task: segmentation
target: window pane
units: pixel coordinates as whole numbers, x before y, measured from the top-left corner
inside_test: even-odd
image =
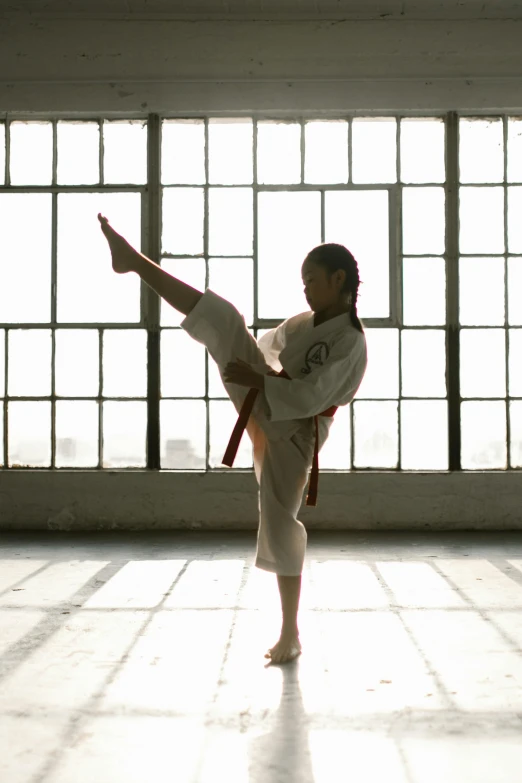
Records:
[[[133,274],[120,275],[113,272],[108,244],[100,229],[97,213],[101,213],[108,217],[113,227],[127,239],[132,246],[139,250],[141,246],[141,199],[138,193],[63,193],[58,195],[57,296],[58,321],[69,323],[91,323],[136,322],[140,320],[140,281],[138,276]]]
[[[161,395],[170,397],[181,396],[195,397],[204,396],[205,392],[205,346],[196,341],[183,330],[169,330],[161,331]]]
[[[161,469],[204,470],[206,461],[206,410],[204,401],[188,401],[162,400],[160,404],[161,440]]]
[[[522,325],[522,258],[508,258],[508,320],[511,325]]]
[[[501,119],[488,120],[468,119],[459,119],[459,157],[460,181],[464,183],[485,183],[502,182],[504,177],[503,124]]]
[[[217,365],[213,359],[209,356],[208,366],[209,382],[209,397],[229,397],[220,375]]]
[[[405,470],[448,470],[448,422],[447,401],[421,400],[423,401],[401,401],[401,467]]]
[[[55,381],[56,395],[64,397],[81,396],[79,397],[97,396],[99,391],[99,335],[97,330],[69,329],[58,329],[55,333]]]
[[[389,297],[389,200],[388,191],[383,190],[361,191],[329,192],[325,194],[325,241],[339,243],[345,245],[358,262],[360,278],[364,284],[359,287],[358,314],[361,318],[388,317],[390,312]],[[296,221],[295,232],[302,232],[302,228]],[[310,245],[307,250],[311,250],[314,245]]]
[[[432,258],[414,259],[404,258],[403,263],[403,324],[408,325],[445,325],[446,301],[446,285],[445,262],[443,258]]]
[[[197,290],[204,292],[205,288],[205,259],[161,259],[161,267],[170,274],[191,286]],[[179,326],[185,317],[185,315],[174,308],[163,299],[160,299],[160,320],[161,326]]]
[[[10,124],[10,176],[12,185],[50,185],[52,181],[53,133],[51,122],[23,122],[15,121]]]
[[[99,124],[94,122],[57,122],[57,180],[59,184],[93,184],[99,182]]]
[[[343,121],[315,121],[305,123],[305,182],[312,183],[348,183],[348,122]]]
[[[204,191],[200,188],[164,188],[163,193],[162,251],[162,252],[177,255],[195,255],[203,253],[204,245],[203,236],[204,214]]]
[[[508,182],[522,182],[522,118],[508,118],[508,133],[507,176]]]
[[[508,333],[509,339],[509,395],[513,397],[522,397],[522,364],[521,360],[522,354],[522,329],[510,329]]]
[[[51,356],[52,350],[51,331],[47,329],[43,330],[9,330],[8,359],[8,396],[47,396],[51,394]]]
[[[214,118],[209,121],[208,129],[209,135],[209,182],[215,184],[251,184],[253,180],[253,125],[251,119],[231,119]]]
[[[321,469],[334,470],[349,470],[351,467],[351,433],[350,428],[351,406],[340,406],[337,411],[326,442],[320,452],[319,459],[319,464]]]
[[[446,359],[445,332],[441,330],[402,330],[402,351],[401,355],[402,371],[402,395],[406,397],[446,397]]]
[[[147,415],[146,402],[136,401],[109,401],[103,403],[103,467],[108,468],[133,467],[144,467],[146,463],[146,419]]]
[[[428,183],[445,182],[445,129],[443,120],[435,119],[411,118],[413,119],[401,119],[401,181],[407,183]]]
[[[225,401],[213,401],[209,402],[210,432],[210,446],[209,461],[210,467],[217,468],[222,467],[222,462],[229,440],[238,417],[238,413],[229,399]],[[233,468],[253,468],[253,461],[252,444],[246,430],[241,440],[234,463]]]
[[[399,358],[398,345],[399,333],[397,329],[385,328],[366,328],[365,332],[368,355],[368,364],[364,377],[356,394],[357,399],[370,398],[395,398],[399,396]]]
[[[262,184],[298,184],[301,180],[301,126],[297,123],[271,122],[259,122],[257,140],[257,181]]]
[[[461,415],[462,453],[461,461],[463,469],[493,469],[506,468],[507,458],[506,435],[506,410],[504,401],[496,401],[494,402],[462,402],[461,407]]]
[[[309,310],[303,291],[301,269],[304,259],[309,251],[321,242],[321,219],[320,196],[319,192],[259,192],[258,200],[258,314],[260,318],[287,318],[295,314]]]
[[[118,121],[104,121],[103,126],[104,154],[104,182],[112,184],[144,184],[147,180],[147,121]]]
[[[510,439],[511,467],[515,468],[522,467],[522,401],[511,401],[509,405],[510,425]]]
[[[460,233],[459,244],[461,253],[469,254],[480,253],[478,254],[504,253],[504,195],[502,187],[486,187],[482,188],[470,187],[460,187],[459,192],[460,203],[459,214]]]
[[[0,398],[4,397],[6,393],[5,386],[5,330],[0,329]],[[0,401],[0,408],[2,404]]]
[[[51,264],[52,224],[51,219],[52,199],[51,194],[29,193],[0,193],[0,323],[35,323],[49,322],[51,315]],[[27,233],[28,228],[27,221],[30,215],[30,242],[20,241]]]
[[[209,188],[209,253],[215,255],[251,255],[253,251],[253,190],[249,188],[233,188],[229,189],[217,188]]]
[[[462,397],[502,397],[506,395],[505,335],[504,329],[461,329],[460,334],[460,380]]]
[[[89,401],[57,401],[56,406],[56,467],[96,467],[98,463],[98,440],[99,426],[98,403]]]
[[[504,282],[504,258],[461,258],[459,262],[459,318],[461,324],[473,326],[484,325],[504,325],[505,316],[504,301],[505,297]],[[484,296],[484,284],[487,280],[487,297]]]
[[[253,262],[251,258],[230,259],[209,259],[209,288],[232,303],[244,317],[247,325],[251,325],[253,321]]]
[[[147,393],[147,379],[146,375],[147,361],[147,334],[145,330],[136,330],[106,330],[103,334],[103,397],[145,397]]]
[[[507,216],[508,246],[509,251],[513,253],[522,253],[522,223],[521,219],[522,211],[522,187],[507,187],[507,206],[508,212]]]
[[[5,127],[5,123],[0,122],[0,185],[5,185],[5,173],[6,151],[5,141],[6,137]]]
[[[161,180],[163,184],[191,184],[196,185],[205,183],[205,155],[204,151],[205,137],[203,120],[163,120],[162,125],[161,154]]]
[[[50,467],[51,461],[51,402],[27,402],[10,402],[8,406],[8,467]]]
[[[354,402],[354,437],[355,441],[354,462],[354,467],[396,468],[398,464],[398,419],[397,402]]]
[[[354,183],[389,183],[396,182],[396,145],[397,127],[395,119],[383,119],[362,118],[353,120],[352,131],[352,176]]]
[[[404,187],[403,192],[403,250],[405,254],[419,255],[440,254],[444,253],[445,247],[445,198],[444,189],[439,187],[411,188]]]

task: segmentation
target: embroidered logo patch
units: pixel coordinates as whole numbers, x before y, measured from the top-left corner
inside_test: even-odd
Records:
[[[329,353],[329,348],[326,342],[319,342],[309,348],[306,354],[305,361],[306,367],[301,369],[301,373],[305,374],[309,374],[315,366],[322,366],[328,357]]]

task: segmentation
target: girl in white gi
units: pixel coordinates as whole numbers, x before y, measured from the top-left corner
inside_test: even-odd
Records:
[[[313,466],[307,503],[314,506],[318,471],[317,454],[327,438],[336,408],[351,402],[362,380],[367,364],[366,340],[356,307],[359,283],[358,265],[346,247],[334,243],[319,245],[307,255],[301,270],[305,297],[311,309],[288,319],[256,341],[246,327],[244,319],[233,305],[209,289],[202,293],[174,277],[133,248],[98,214],[101,228],[109,243],[114,271],[118,273],[135,272],[167,302],[186,316],[180,326],[196,340],[204,344],[217,364],[226,390],[240,416],[223,462],[230,466],[244,426],[253,444],[254,468],[259,487],[259,524],[255,566],[277,574],[283,616],[280,640],[264,655],[274,663],[282,663],[293,659],[301,653],[297,620],[307,536],[305,528],[297,518],[309,470]]]

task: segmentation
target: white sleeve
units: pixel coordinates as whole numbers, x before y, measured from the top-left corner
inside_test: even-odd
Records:
[[[338,405],[340,400],[347,398],[353,398],[362,380],[366,366],[366,342],[363,334],[358,332],[347,339],[342,339],[332,348],[325,363],[303,378],[290,380],[266,375],[264,383],[264,392],[270,413],[269,417],[270,421],[278,421],[315,416],[333,405]]]
[[[266,363],[278,371],[281,366],[279,362],[279,354],[285,346],[285,321],[278,326],[265,334],[258,341],[258,345],[265,359]]]

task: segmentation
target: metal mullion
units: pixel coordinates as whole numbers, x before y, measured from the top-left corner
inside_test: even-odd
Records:
[[[259,190],[272,192],[285,191],[297,192],[308,191],[317,191],[318,188],[323,187],[328,190],[337,191],[360,191],[392,189],[397,183],[364,183],[360,184],[334,183],[326,185],[308,183],[298,184],[293,183],[283,184],[271,184],[263,183],[258,186]],[[436,185],[440,188],[440,182]]]
[[[448,427],[449,471],[461,471],[461,409],[460,386],[460,338],[459,315],[459,167],[458,163],[459,143],[459,118],[456,112],[449,112],[446,119],[446,183],[445,187],[446,199],[445,212],[446,268],[447,342],[447,357],[446,361],[448,392]]]
[[[3,464],[6,469],[8,465],[8,437],[7,416],[8,412],[7,407],[7,394],[8,372],[8,341],[7,337],[8,333],[8,329],[4,329],[4,370],[3,409],[4,413],[3,424]]]
[[[353,401],[350,405],[350,470],[354,470],[354,406]]]
[[[258,239],[258,193],[257,170],[257,148],[258,122],[254,118],[253,123],[253,206],[254,210],[253,219],[254,244],[253,249],[253,256],[254,276],[253,280],[254,286],[254,304],[253,308],[255,328],[266,328],[260,325],[260,321],[258,313],[258,255],[257,251]]]
[[[55,193],[59,194],[64,193],[102,193],[135,192],[142,193],[146,192],[147,187],[142,185],[130,184],[124,185],[116,184],[107,186],[91,185],[42,185],[32,186],[28,185],[20,186],[0,186],[0,192],[13,193]]]
[[[508,199],[507,176],[507,162],[508,129],[507,118],[504,114],[502,119],[503,125],[503,137],[504,189],[504,320],[505,342],[505,374],[506,390],[505,413],[506,417],[507,469],[511,469],[511,438],[510,415],[509,386],[509,353],[510,349],[509,345],[508,312],[508,271],[507,267],[508,245]]]
[[[252,152],[253,156],[253,253],[252,257],[253,263],[253,328],[257,341],[259,328],[267,328],[262,325],[264,319],[261,319],[261,324],[258,313],[258,249],[258,183],[257,160],[258,121],[253,118],[253,148]]]
[[[52,185],[56,186],[57,182],[57,169],[58,155],[57,132],[57,121],[55,118],[52,122],[52,144],[53,148],[52,159]]]
[[[99,134],[99,184],[103,186],[104,180],[104,148],[103,125],[104,121],[102,117],[98,120]]]
[[[395,269],[390,269],[390,297],[392,322],[397,323],[398,333],[399,392],[397,403],[398,449],[398,457],[397,470],[402,470],[401,402],[402,398],[402,260],[403,254],[402,237],[402,194],[403,190],[400,175],[401,165],[400,142],[400,117],[396,116],[396,194],[395,203],[391,196],[391,189],[389,193],[389,204],[390,226],[395,242],[389,247],[395,251],[390,254],[390,264],[395,263]],[[399,216],[395,207],[397,202],[399,203]]]
[[[348,185],[353,185],[352,168],[352,128],[353,118],[349,116],[348,120]]]
[[[303,185],[305,181],[305,126],[305,122],[303,118],[300,121],[300,152],[301,174],[300,173],[301,181],[301,185]]]
[[[56,345],[57,309],[57,239],[58,227],[57,223],[58,219],[58,196],[55,191],[52,195],[51,232],[51,324],[50,322],[52,344],[51,345],[51,469],[55,468],[56,454],[56,411],[55,388],[55,367]],[[56,174],[56,148],[55,146],[53,157],[53,179],[55,182]],[[53,123],[53,139],[56,140],[56,123]]]
[[[204,164],[205,174],[204,197],[204,241],[203,256],[205,260],[205,291],[209,283],[209,258],[208,256],[209,246],[208,236],[209,224],[209,123],[208,116],[204,118]],[[209,387],[209,363],[208,350],[205,350],[205,387],[204,391],[205,407],[205,469],[207,472],[210,468],[210,410]]]
[[[505,251],[504,253],[460,253],[459,256],[461,258],[502,258],[506,255]]]
[[[99,428],[98,435],[98,463],[97,468],[100,469],[103,467],[103,399],[102,395],[103,389],[103,341],[104,329],[102,328],[97,329],[99,342],[98,351],[99,374],[98,395],[98,424]]]
[[[474,183],[476,182],[459,183],[459,187],[464,189],[471,188],[478,188],[483,189],[481,188],[503,187],[503,181],[498,181],[496,182],[492,182],[488,183],[480,182]]]
[[[63,329],[107,328],[120,329],[135,329],[140,326],[140,323],[128,322],[123,324],[115,323],[80,322],[69,323],[65,322],[56,323],[56,327]],[[50,328],[52,322],[42,322],[16,323],[15,326],[12,322],[0,323],[0,329],[7,328],[27,329]]]
[[[11,183],[10,180],[10,127],[11,121],[6,118],[5,127],[5,164],[4,181],[6,186],[9,187]]]
[[[147,369],[147,451],[146,464],[148,469],[160,470],[160,298],[150,286],[147,291],[146,303],[147,347],[148,364]],[[147,246],[144,252],[156,263],[161,264],[161,120],[158,114],[151,114],[148,119],[147,132],[147,159],[148,207],[148,222],[149,226]]]

